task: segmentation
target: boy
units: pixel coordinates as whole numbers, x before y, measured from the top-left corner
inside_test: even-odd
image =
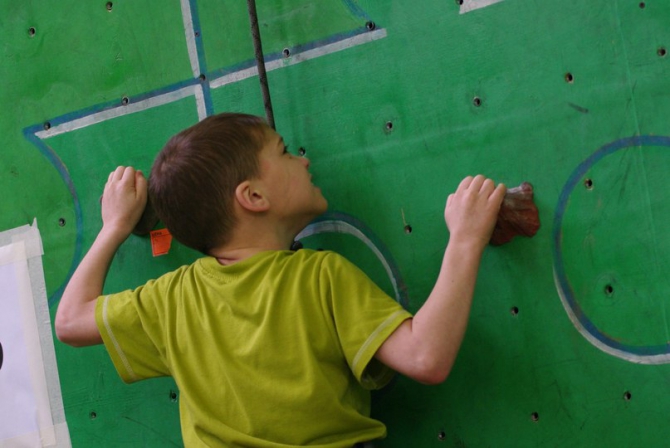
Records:
[[[506,188],[480,176],[466,178],[448,199],[444,215],[451,235],[436,286],[414,318],[351,264],[333,252],[288,251],[297,233],[328,207],[320,189],[312,184],[308,159],[289,154],[282,138],[259,118],[241,114],[221,114],[206,119],[173,137],[153,162],[149,188],[141,172],[122,166],[110,174],[102,199],[103,227],[65,289],[54,323],[59,340],[75,346],[104,343],[122,379],[127,382],[171,374],[180,389],[180,416],[185,447],[286,447],[290,446],[349,447],[386,436],[385,425],[370,418],[369,390],[386,385],[394,370],[426,384],[437,384],[447,378],[466,328],[480,258],[492,231]],[[147,190],[156,212],[177,240],[207,256],[134,290],[101,297],[105,277],[114,254],[138,222],[147,201]]]

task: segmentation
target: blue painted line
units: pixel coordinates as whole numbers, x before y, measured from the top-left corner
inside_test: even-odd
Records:
[[[207,116],[211,116],[214,115],[213,101],[211,93],[211,89],[210,84],[208,79],[203,82],[202,83],[203,95],[206,113]]]
[[[83,216],[80,202],[75,187],[65,165],[52,148],[51,148],[35,135],[34,125],[33,127],[25,128],[23,132],[26,139],[35,145],[38,149],[57,170],[57,171],[67,187],[73,199],[75,216],[75,226],[76,232],[74,253],[69,270],[64,281],[48,299],[48,304],[50,308],[60,299],[65,288],[79,263],[82,256],[83,244]]]
[[[367,20],[370,20],[370,18],[364,10],[357,4],[356,0],[342,0],[342,2],[349,12],[357,17]]]
[[[670,137],[658,136],[635,136],[615,141],[603,146],[582,162],[572,173],[561,191],[555,213],[552,233],[553,253],[555,271],[558,283],[568,304],[584,329],[592,336],[602,343],[614,349],[636,355],[643,356],[650,356],[670,354],[670,344],[665,344],[653,346],[635,346],[622,343],[610,337],[599,330],[596,326],[585,314],[576,299],[575,294],[565,272],[564,262],[561,248],[562,238],[562,223],[568,201],[572,192],[592,166],[602,159],[622,149],[641,146],[663,146],[670,147]]]
[[[186,87],[189,87],[197,84],[200,82],[200,78],[196,78],[178,82],[168,86],[130,97],[131,102],[138,102],[146,100],[166,94],[178,91]],[[116,104],[118,107],[118,102]]]
[[[245,61],[229,66],[213,70],[213,71],[208,73],[207,77],[211,79],[215,79],[240,71],[254,67],[256,67],[256,63],[255,59],[250,59]]]
[[[348,31],[335,34],[323,39],[321,39],[291,47],[292,53],[299,53],[341,41],[363,34],[371,32],[364,27],[358,28]],[[283,51],[271,53],[266,56],[266,62],[268,62],[280,59],[284,59]]]
[[[325,38],[294,46],[289,48],[292,54],[299,53],[342,41],[369,32],[371,32],[364,27],[335,34]],[[252,58],[233,65],[213,70],[207,74],[207,79],[215,79],[256,66],[256,60]],[[265,64],[278,60],[284,59],[283,50],[264,55]]]

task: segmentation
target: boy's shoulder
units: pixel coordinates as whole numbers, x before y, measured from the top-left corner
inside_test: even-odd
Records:
[[[283,266],[294,268],[300,266],[318,268],[332,268],[354,266],[349,260],[339,253],[329,250],[317,250],[304,248],[296,251],[290,250],[268,251],[259,253],[237,263],[225,266],[220,264],[215,258],[208,256],[201,257],[190,263],[176,268],[146,283],[169,283],[181,279],[203,275],[221,277],[235,277],[245,272],[258,269],[266,270]]]
[[[293,272],[332,270],[346,269],[354,266],[345,257],[333,251],[327,250],[300,249],[296,251],[289,250],[267,251],[256,254],[246,259],[231,265],[223,266],[213,257],[204,257],[199,259],[178,275],[202,275],[215,277],[220,281],[226,281],[246,276],[251,276],[255,273],[270,274],[284,274],[288,271]]]
[[[318,249],[317,250],[304,248],[296,251],[284,251],[278,259],[279,260],[284,260],[290,263],[305,264],[311,264],[324,266],[330,266],[346,264],[348,265],[352,263],[342,255],[334,251]]]
[[[279,258],[282,259],[290,266],[297,269],[304,268],[304,270],[318,272],[324,275],[332,275],[337,276],[351,272],[353,270],[357,271],[360,269],[344,256],[334,251],[326,250],[301,249],[294,252],[288,252]]]
[[[246,259],[231,265],[224,266],[219,264],[215,258],[211,257],[203,257],[195,261],[189,268],[211,270],[213,269],[220,272],[236,272],[261,267],[266,267],[274,265],[285,265],[333,263],[348,262],[343,256],[335,252],[328,250],[300,249],[298,250],[276,250],[260,252]]]

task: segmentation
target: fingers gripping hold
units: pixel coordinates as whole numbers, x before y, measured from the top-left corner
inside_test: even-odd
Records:
[[[488,242],[495,223],[497,214],[504,195],[505,188],[502,184],[496,187],[494,181],[482,175],[468,176],[462,180],[456,192],[449,196],[445,213],[445,219],[451,235],[450,241],[457,240],[467,242],[483,249]]]

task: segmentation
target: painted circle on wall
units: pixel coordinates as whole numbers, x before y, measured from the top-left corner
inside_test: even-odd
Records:
[[[311,223],[296,236],[296,240],[300,241],[315,235],[329,234],[340,235],[347,235],[354,238],[364,245],[376,259],[390,283],[395,298],[406,310],[409,303],[406,286],[396,263],[387,247],[365,223],[350,214],[339,212],[326,212]],[[359,257],[364,254],[357,252]],[[359,260],[351,259],[354,263]],[[371,272],[366,272],[369,276]]]
[[[670,170],[670,137],[656,136],[637,136],[615,141],[600,148],[580,164],[573,172],[562,189],[554,216],[552,243],[555,282],[564,307],[574,325],[587,340],[604,352],[635,363],[657,364],[670,362],[670,305],[666,297],[670,287],[670,200],[667,177]]]

